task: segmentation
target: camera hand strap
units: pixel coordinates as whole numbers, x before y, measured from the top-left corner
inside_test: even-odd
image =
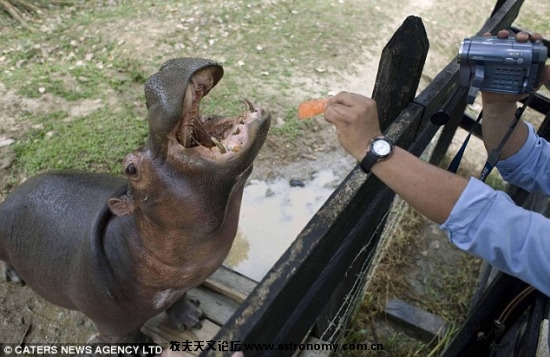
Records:
[[[531,93],[522,106],[517,109],[515,113],[515,117],[513,122],[512,122],[499,145],[489,153],[488,158],[480,175],[480,180],[484,182],[492,170],[496,165],[500,159],[501,152],[506,143],[519,122],[522,115],[525,110],[534,96]]]
[[[469,142],[470,139],[473,132],[478,125],[482,117],[482,111],[481,111],[478,116],[474,124],[470,130],[463,143],[461,147],[449,165],[449,166],[447,170],[451,172],[456,173],[458,169],[459,165],[464,153],[466,147]]]
[[[488,158],[480,175],[480,180],[485,181],[488,176],[500,159],[501,151],[519,122],[520,118],[532,99],[533,95],[531,93],[522,106],[516,110],[514,119],[498,146],[489,153]],[[456,173],[461,160],[472,133],[481,120],[483,112],[480,112],[475,122],[459,150],[448,167],[448,171]]]

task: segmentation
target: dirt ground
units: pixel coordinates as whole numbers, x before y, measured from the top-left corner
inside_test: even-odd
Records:
[[[379,1],[340,0],[333,3],[352,8],[370,5],[374,11],[385,14],[384,21],[379,23],[365,15],[365,22],[373,21],[374,27],[362,26],[373,33],[375,40],[363,43],[352,58],[341,58],[333,62],[333,67],[316,68],[312,71],[304,70],[286,79],[297,102],[315,95],[329,95],[344,90],[362,93],[368,95],[372,92],[380,52],[393,33],[408,15],[420,16],[426,28],[431,45],[420,90],[455,56],[460,39],[475,33],[487,17],[496,1],[488,0],[476,1],[476,8],[454,0],[400,0],[388,6]],[[80,313],[58,308],[46,302],[29,289],[2,282],[0,286],[0,342],[16,343],[51,342],[86,342],[94,332],[93,324]],[[4,194],[24,179],[25,174],[15,169],[16,155],[11,143],[24,139],[35,124],[25,119],[23,112],[37,116],[55,111],[63,110],[70,114],[68,119],[82,117],[106,105],[114,107],[121,101],[135,99],[113,96],[108,101],[91,98],[69,101],[48,92],[36,97],[26,97],[0,82],[0,187]],[[315,118],[307,124],[297,138],[270,135],[256,163],[252,179],[268,179],[282,176],[286,177],[307,176],[330,163],[319,161],[318,156],[336,161],[346,155],[339,146],[332,127],[321,118]],[[152,66],[157,67],[162,61],[157,57],[169,53],[169,45],[163,41],[163,35],[182,25],[183,20],[174,13],[172,8],[156,5],[160,16],[135,18],[120,18],[106,26],[91,19],[82,25],[68,31],[81,31],[119,38],[120,49],[142,53],[158,51],[159,55],[150,59]],[[435,266],[419,260],[417,274],[421,276],[456,268],[461,263],[446,264],[444,258]],[[420,256],[431,257],[431,251],[445,251],[449,246],[437,238],[419,244]],[[53,26],[64,17],[52,11],[43,13],[44,20],[43,27]],[[23,31],[13,23],[4,24],[1,32],[21,36]],[[284,115],[275,112],[273,128],[283,127],[285,123]],[[309,161],[317,164],[308,165],[310,172],[303,173],[303,166],[291,165],[301,161]],[[524,4],[533,7],[541,6],[548,8],[544,0]],[[11,53],[0,53],[0,69],[7,60]],[[117,7],[118,1],[103,2],[104,7]],[[343,40],[341,44],[343,48],[354,46]],[[280,1],[291,8],[293,1]],[[260,72],[255,74],[260,80],[264,74]],[[266,1],[261,2],[274,4],[278,1]],[[335,52],[347,50],[335,48]],[[272,92],[264,98],[273,97]],[[129,103],[138,106],[143,103]],[[348,21],[344,17],[338,21]],[[139,2],[144,6],[152,5]]]

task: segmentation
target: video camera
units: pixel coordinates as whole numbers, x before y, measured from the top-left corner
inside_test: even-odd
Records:
[[[470,38],[465,38],[460,47],[458,59],[460,66],[460,85],[465,88],[469,88],[467,102],[472,105],[479,90],[493,92],[515,94],[531,93],[535,90],[539,82],[547,57],[547,49],[540,41],[532,42],[517,42],[513,36],[503,40],[496,37],[475,36]]]

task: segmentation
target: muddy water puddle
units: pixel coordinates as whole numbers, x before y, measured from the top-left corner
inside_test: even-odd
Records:
[[[309,172],[296,173],[308,179],[293,179],[286,177],[281,177],[267,181],[254,179],[245,187],[241,210],[239,230],[232,249],[225,264],[238,272],[259,282],[295,239],[300,232],[353,167],[353,160],[336,156],[328,161],[320,160],[309,167]],[[298,171],[301,168],[289,168],[287,172]]]

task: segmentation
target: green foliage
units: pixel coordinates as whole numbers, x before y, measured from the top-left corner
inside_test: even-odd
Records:
[[[126,155],[144,144],[147,133],[147,122],[143,120],[129,119],[121,115],[114,115],[107,109],[100,109],[87,116],[67,122],[67,112],[57,112],[35,119],[39,124],[37,129],[31,131],[26,140],[17,143],[15,147],[18,163],[29,176],[42,171],[53,169],[76,169],[109,172],[121,172],[121,162]]]

